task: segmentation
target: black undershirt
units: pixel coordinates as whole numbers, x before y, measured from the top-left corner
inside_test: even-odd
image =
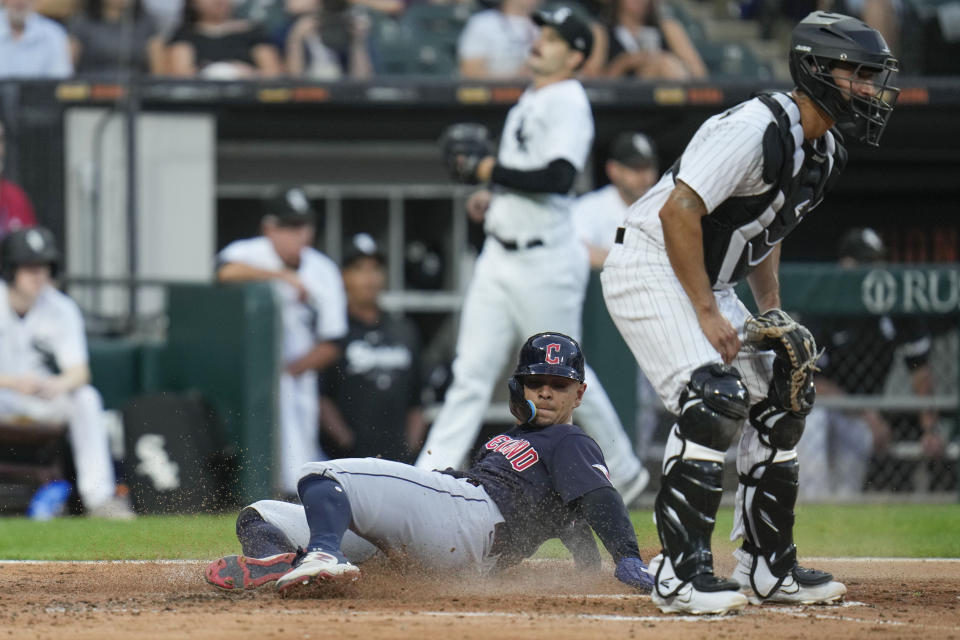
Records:
[[[496,184],[516,190],[537,193],[550,193],[565,194],[569,192],[572,187],[577,172],[574,166],[568,161],[564,159],[557,159],[549,163],[545,168],[532,170],[520,170],[508,168],[496,163],[492,172],[491,181]]]

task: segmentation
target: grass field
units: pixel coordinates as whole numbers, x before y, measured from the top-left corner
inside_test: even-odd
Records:
[[[0,559],[44,560],[185,559],[205,559],[237,552],[238,548],[234,534],[234,514],[221,515],[146,516],[130,522],[108,521],[75,517],[39,522],[21,518],[0,518]],[[802,505],[798,507],[795,538],[802,556],[960,557],[960,504],[932,505]],[[659,547],[650,511],[634,511],[633,517],[641,549]],[[729,553],[735,546],[728,539],[733,517],[732,508],[719,512],[714,542],[714,553]],[[559,542],[549,542],[538,553],[544,557],[562,557],[567,554]]]

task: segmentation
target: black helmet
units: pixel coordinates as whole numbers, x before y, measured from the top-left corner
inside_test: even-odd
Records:
[[[543,332],[530,337],[521,348],[517,366],[514,372],[514,377],[522,377],[532,375],[553,375],[573,379],[579,382],[584,382],[584,358],[579,345],[574,339],[564,334],[553,332]]]
[[[0,276],[9,283],[13,280],[16,268],[22,265],[39,264],[49,264],[51,272],[51,276],[55,276],[61,257],[53,233],[44,227],[32,227],[14,231],[5,236],[0,243]]]
[[[877,146],[900,90],[888,85],[898,68],[898,64],[880,33],[858,19],[832,12],[816,11],[805,18],[793,29],[789,63],[791,75],[796,85],[832,118],[844,131],[873,146]],[[860,96],[836,85],[831,70],[843,64],[853,71],[853,77],[869,75],[876,90],[871,97]]]
[[[886,254],[886,249],[882,240],[877,232],[870,228],[853,228],[843,235],[839,247],[838,258],[852,258],[858,263],[866,264],[883,260]]]

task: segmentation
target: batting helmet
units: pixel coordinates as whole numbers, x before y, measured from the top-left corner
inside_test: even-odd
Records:
[[[32,227],[11,232],[0,241],[0,277],[9,283],[13,280],[17,267],[23,265],[46,264],[50,266],[51,276],[55,276],[58,268],[61,257],[53,233],[48,229],[41,227]]]
[[[513,375],[518,378],[533,375],[553,375],[573,379],[579,382],[584,382],[584,357],[578,343],[572,338],[561,333],[551,332],[543,332],[530,337],[521,348],[517,366]]]
[[[900,90],[890,85],[893,76],[898,70],[898,64],[880,33],[858,19],[832,12],[816,11],[805,18],[793,29],[789,63],[792,78],[796,85],[839,125],[854,137],[876,147],[885,128]],[[872,96],[864,96],[836,84],[832,71],[836,66],[845,66],[853,71],[853,78],[871,82],[875,90]]]

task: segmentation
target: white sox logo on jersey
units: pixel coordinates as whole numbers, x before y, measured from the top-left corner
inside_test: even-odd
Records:
[[[546,363],[553,364],[559,364],[560,360],[558,356],[553,354],[560,353],[561,345],[557,343],[552,343],[546,346],[546,354],[545,359]]]
[[[486,449],[502,454],[507,460],[511,462],[511,466],[517,471],[523,471],[535,464],[539,461],[539,453],[532,447],[528,441],[520,439],[513,439],[506,435],[498,435],[489,441],[485,446]]]

